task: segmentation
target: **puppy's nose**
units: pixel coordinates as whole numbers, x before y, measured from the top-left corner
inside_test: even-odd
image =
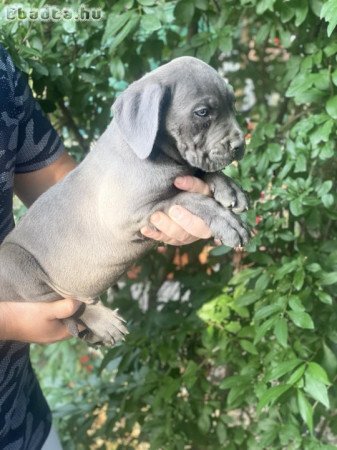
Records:
[[[233,153],[233,159],[236,160],[240,160],[244,156],[245,148],[245,142],[244,138],[239,139],[241,140],[237,140],[231,143],[231,149]]]

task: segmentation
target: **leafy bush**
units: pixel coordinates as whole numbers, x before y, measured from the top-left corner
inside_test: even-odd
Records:
[[[43,369],[45,385],[58,418],[66,448],[135,448],[142,443],[154,449],[303,449],[336,449],[337,409],[335,382],[337,378],[337,320],[336,159],[337,79],[336,0],[237,0],[191,1],[117,0],[112,6],[102,1],[88,2],[88,6],[102,7],[106,15],[102,21],[42,23],[2,22],[1,35],[21,66],[32,73],[33,88],[72,152],[80,157],[108,123],[110,106],[116,94],[145,72],[178,55],[195,55],[224,72],[236,91],[242,126],[247,128],[247,154],[240,164],[226,169],[249,193],[252,206],[247,218],[254,230],[254,237],[243,253],[235,253],[224,247],[213,250],[208,258],[202,242],[186,248],[155,251],[145,257],[113,291],[112,297],[130,323],[131,334],[125,343],[105,353],[102,363],[98,353],[90,353],[92,364],[89,370],[85,359],[69,373],[69,353],[75,344],[64,343],[43,352],[47,360],[54,351],[62,364]],[[168,294],[172,301],[160,303],[163,283],[175,292]],[[145,311],[140,308],[140,300],[148,302]],[[49,387],[52,379],[57,379],[57,386]],[[42,351],[35,348],[35,357]]]

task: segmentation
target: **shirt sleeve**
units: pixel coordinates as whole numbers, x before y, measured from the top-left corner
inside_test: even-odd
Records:
[[[34,97],[28,84],[27,77],[18,69],[14,66],[13,62],[7,52],[1,46],[0,50],[3,61],[5,57],[8,74],[13,93],[16,111],[16,117],[18,118],[17,139],[15,170],[16,173],[22,173],[34,171],[47,166],[60,157],[65,150],[61,140],[57,133],[42,110],[40,106]]]

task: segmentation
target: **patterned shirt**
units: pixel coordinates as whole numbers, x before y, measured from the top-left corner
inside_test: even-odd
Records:
[[[59,158],[64,148],[57,134],[35,100],[27,83],[26,77],[15,67],[10,57],[0,44],[0,243],[14,226],[12,207],[14,174],[34,171],[48,165]],[[29,359],[29,345],[17,342],[7,341],[0,343],[0,450],[40,450],[50,430],[51,422],[51,413],[42,393]]]

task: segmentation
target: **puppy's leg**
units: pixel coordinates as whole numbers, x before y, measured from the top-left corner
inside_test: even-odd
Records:
[[[51,281],[49,276],[43,269],[33,255],[32,255],[20,246],[13,243],[7,242],[1,245],[0,252],[0,301],[8,301],[49,302],[61,299],[63,297],[73,298],[82,302],[76,313],[71,317],[63,320],[69,331],[73,336],[82,338],[90,344],[103,343],[107,345],[112,345],[126,334],[127,330],[123,323],[123,319],[116,312],[107,308],[100,302],[98,298],[91,298],[78,295],[68,292],[64,290]],[[79,331],[78,326],[79,324],[85,327],[85,331]]]
[[[204,181],[209,185],[215,199],[219,203],[226,208],[231,208],[235,213],[239,213],[244,211],[248,209],[248,200],[246,195],[242,189],[230,178],[220,172],[215,173],[206,173],[203,177]]]
[[[75,321],[80,325],[85,326],[84,330],[78,333],[78,336],[88,343],[95,345],[103,344],[109,346],[113,346],[118,340],[123,340],[128,331],[124,324],[125,321],[119,315],[117,310],[112,310],[104,306],[102,302],[100,301],[94,304],[83,304],[70,320]]]
[[[167,212],[172,205],[179,205],[185,208],[193,214],[199,216],[208,225],[212,232],[214,238],[218,239],[224,244],[231,247],[238,247],[247,243],[249,239],[249,232],[245,225],[241,221],[232,211],[224,208],[212,198],[206,197],[200,194],[184,192],[177,195],[172,199],[163,203],[162,209]]]

